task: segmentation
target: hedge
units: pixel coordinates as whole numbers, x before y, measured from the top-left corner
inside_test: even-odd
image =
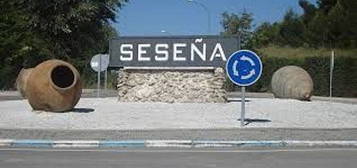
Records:
[[[264,57],[263,55],[262,59],[264,68],[263,73],[259,81],[255,84],[247,88],[249,91],[258,92],[262,92],[271,91],[271,87],[270,84],[273,73],[280,68],[284,66],[290,65],[294,65],[299,66],[306,70],[311,76],[313,80],[314,84],[314,95],[321,96],[329,96],[330,70],[330,58],[325,56],[315,56],[295,58],[293,57],[288,58],[276,57]],[[357,57],[345,56],[340,56],[335,58],[335,66],[333,74],[333,96],[340,97],[357,97]],[[227,86],[227,90],[237,90],[238,88],[228,81]]]

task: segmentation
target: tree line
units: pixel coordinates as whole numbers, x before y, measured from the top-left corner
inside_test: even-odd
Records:
[[[317,0],[316,5],[306,0],[298,0],[299,5],[303,10],[303,14],[299,15],[291,9],[287,11],[282,21],[273,23],[265,22],[261,24],[252,31],[252,27],[253,15],[245,11],[241,14],[227,13],[223,13],[221,23],[224,30],[223,35],[240,35],[242,42],[244,48],[258,48],[265,47],[269,45],[273,45],[295,47],[305,47],[318,48],[322,47],[327,48],[357,48],[357,0]]]
[[[12,88],[18,72],[23,68],[32,67],[45,60],[53,58],[60,59],[71,62],[83,73],[88,65],[89,60],[94,54],[107,52],[108,48],[108,39],[116,36],[117,34],[113,27],[110,26],[111,22],[116,22],[117,12],[128,0],[2,0],[0,3],[1,8],[0,15],[0,89],[5,89]]]

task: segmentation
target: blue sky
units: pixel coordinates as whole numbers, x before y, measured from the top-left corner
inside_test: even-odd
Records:
[[[299,13],[303,13],[301,9],[298,5],[298,0],[194,0],[204,5],[209,10],[211,25],[211,32],[208,34],[208,17],[207,13],[202,7],[195,3],[191,3],[186,0],[130,0],[131,1],[121,9],[117,18],[118,23],[114,23],[114,27],[119,31],[120,35],[125,36],[146,36],[169,35],[184,35],[219,34],[222,30],[220,23],[222,13],[226,11],[236,13],[241,13],[244,9],[249,12],[253,13],[254,21],[254,25],[258,25],[265,21],[272,22],[277,21],[282,19],[286,11],[290,8]],[[316,0],[311,0],[309,1],[313,2]],[[163,29],[166,33],[162,33]]]

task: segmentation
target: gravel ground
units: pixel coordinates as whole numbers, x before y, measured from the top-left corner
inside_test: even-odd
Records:
[[[18,100],[22,100],[23,98],[19,92],[17,91],[0,91],[0,101],[5,101]],[[90,98],[95,98],[97,97],[97,93],[96,89],[82,89],[82,93],[81,97]],[[103,89],[100,97],[117,97],[117,91],[112,89],[109,89],[105,92]]]
[[[43,129],[61,129],[78,130],[82,129],[127,130],[166,129],[186,129],[239,128],[240,124],[237,120],[240,114],[240,103],[236,102],[223,104],[205,103],[200,104],[186,103],[177,104],[155,103],[123,103],[117,102],[117,98],[82,98],[74,111],[65,113],[32,112],[31,108],[26,100],[17,100],[0,102],[0,128],[10,128],[15,129],[20,128]],[[305,102],[294,100],[270,99],[264,98],[260,99],[256,98],[250,98],[246,105],[246,110],[247,118],[252,119],[252,122],[248,123],[246,127],[255,128],[259,127],[282,128],[357,128],[357,105],[350,104],[334,103],[322,101]]]

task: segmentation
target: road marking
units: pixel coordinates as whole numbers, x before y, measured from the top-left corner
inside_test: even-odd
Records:
[[[285,152],[308,152],[329,151],[357,151],[357,148],[327,148],[305,149],[263,149],[259,150],[255,149],[249,150],[250,149],[241,150],[243,149],[231,150],[233,149],[227,150],[223,148],[221,149],[212,150],[214,149],[201,150],[197,150],[193,149],[192,150],[186,149],[165,149],[163,150],[151,148],[152,149],[135,149],[131,150],[125,149],[51,149],[29,148],[0,148],[0,151],[23,151],[54,152],[106,152],[127,153],[264,153]]]

